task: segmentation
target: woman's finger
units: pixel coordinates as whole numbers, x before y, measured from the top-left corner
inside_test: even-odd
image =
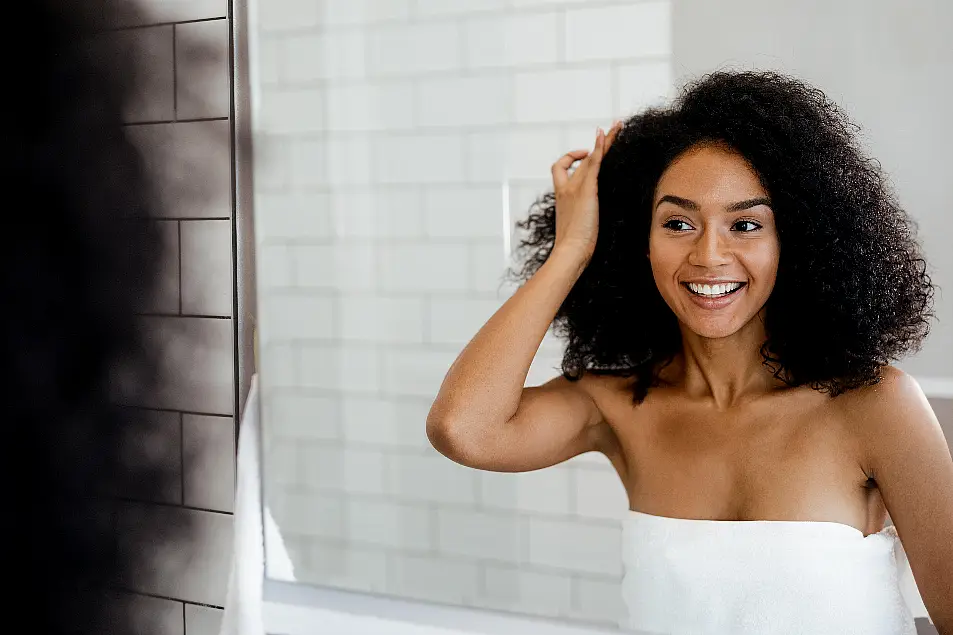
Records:
[[[568,181],[569,177],[568,171],[573,163],[586,157],[590,152],[587,150],[574,150],[564,155],[552,165],[552,171],[553,181],[555,187],[560,188]]]
[[[590,166],[596,168],[595,172],[598,172],[598,167],[601,163],[606,147],[606,137],[604,132],[601,127],[597,129],[597,135],[595,145],[593,150],[589,157],[588,162]]]
[[[622,121],[616,121],[610,129],[607,135],[607,141],[605,147],[605,152],[609,149],[623,127]]]

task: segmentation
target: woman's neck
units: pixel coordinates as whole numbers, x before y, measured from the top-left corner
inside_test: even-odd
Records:
[[[682,353],[675,368],[680,383],[689,396],[695,399],[710,400],[718,410],[725,410],[739,403],[772,391],[783,385],[763,363],[761,350],[766,338],[763,317],[759,314],[731,336],[716,339],[704,338],[682,327]]]

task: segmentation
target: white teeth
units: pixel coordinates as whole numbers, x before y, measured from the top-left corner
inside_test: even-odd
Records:
[[[741,287],[743,283],[739,282],[727,283],[711,285],[705,284],[687,283],[690,290],[698,294],[708,296],[720,296],[736,290]]]

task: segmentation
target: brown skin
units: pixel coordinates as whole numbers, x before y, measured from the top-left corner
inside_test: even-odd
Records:
[[[881,383],[832,398],[807,387],[791,388],[774,378],[758,353],[765,338],[762,309],[772,290],[781,254],[769,198],[745,159],[719,145],[698,146],[683,154],[663,173],[656,190],[648,255],[659,291],[679,320],[684,349],[663,372],[664,385],[650,390],[644,403],[633,406],[627,379],[586,376],[576,383],[558,377],[539,387],[523,387],[529,366],[556,311],[592,255],[598,224],[595,174],[617,128],[605,138],[599,134],[593,153],[571,152],[553,166],[557,203],[557,240],[553,253],[537,274],[500,308],[462,352],[449,371],[428,419],[428,434],[437,450],[461,464],[490,471],[529,471],[553,465],[588,451],[601,451],[611,460],[627,490],[631,508],[657,515],[693,519],[832,521],[852,526],[867,534],[882,530],[888,511],[900,534],[924,602],[940,634],[953,634],[953,459],[938,423],[916,382],[897,369],[885,366]],[[727,306],[715,309],[699,307],[683,283],[710,279],[745,282]],[[565,169],[576,159],[584,159],[572,176]]]

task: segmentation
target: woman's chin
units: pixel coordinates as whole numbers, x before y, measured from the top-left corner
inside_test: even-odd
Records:
[[[726,338],[736,333],[738,329],[733,330],[728,328],[718,329],[720,328],[690,328],[691,332],[695,335],[703,339],[708,339],[713,340]]]
[[[681,320],[682,326],[696,336],[705,339],[721,339],[729,337],[739,332],[748,321],[742,318],[733,316],[718,316],[718,318],[700,319],[696,316],[685,315]]]

